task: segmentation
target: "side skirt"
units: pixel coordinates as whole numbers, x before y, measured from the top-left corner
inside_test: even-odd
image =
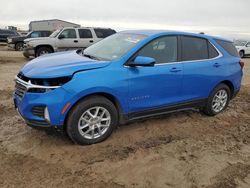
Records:
[[[172,105],[164,106],[156,108],[154,108],[137,112],[130,113],[128,114],[124,114],[122,120],[123,118],[122,124],[125,123],[136,120],[146,118],[168,114],[174,112],[182,111],[200,108],[204,107],[206,105],[207,99],[200,99],[202,100],[197,100],[183,103]]]

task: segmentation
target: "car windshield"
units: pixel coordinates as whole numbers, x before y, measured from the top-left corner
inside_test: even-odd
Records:
[[[62,29],[59,29],[55,31],[48,37],[54,38],[59,34]]]
[[[84,50],[83,54],[88,57],[102,60],[106,60],[110,61],[113,60],[118,59],[135,46],[135,45],[146,37],[145,35],[137,34],[122,33],[118,33],[108,37],[93,45]]]
[[[26,37],[30,35],[32,32],[31,30],[30,32],[29,32],[25,35]]]
[[[245,46],[247,42],[245,41],[235,41],[234,44],[236,46]]]

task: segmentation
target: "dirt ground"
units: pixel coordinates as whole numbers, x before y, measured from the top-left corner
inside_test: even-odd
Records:
[[[96,145],[84,146],[74,145],[64,134],[55,132],[50,134],[27,127],[14,109],[12,102],[12,93],[14,85],[14,77],[18,71],[27,61],[20,52],[8,51],[6,47],[0,46],[0,187],[131,187],[187,187],[194,188],[198,187],[211,188],[233,188],[237,187],[250,188],[250,59],[243,59],[246,63],[243,85],[241,92],[230,104],[229,108],[223,113],[215,117],[208,117],[196,111],[179,112],[163,117],[135,123],[119,127],[107,141]]]

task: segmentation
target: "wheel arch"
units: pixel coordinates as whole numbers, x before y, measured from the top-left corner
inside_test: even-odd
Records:
[[[220,84],[224,84],[228,86],[230,90],[231,94],[230,92],[230,98],[232,98],[234,94],[235,88],[233,84],[230,80],[225,80],[221,82],[220,83]]]
[[[35,47],[35,54],[36,54],[38,49],[42,47],[47,47],[51,49],[53,53],[54,51],[54,49],[52,45],[46,44],[42,44]]]
[[[24,44],[24,41],[16,41],[15,44],[15,50],[16,48],[18,43],[20,43]]]
[[[88,94],[80,98],[75,102],[72,104],[69,110],[67,110],[64,120],[63,126],[64,130],[66,128],[66,124],[70,111],[72,111],[77,104],[86,99],[95,96],[99,96],[104,97],[113,103],[116,109],[117,109],[118,115],[118,120],[121,124],[125,122],[125,120],[123,114],[123,110],[121,105],[118,99],[113,95],[109,93],[105,92],[97,92],[89,94]]]

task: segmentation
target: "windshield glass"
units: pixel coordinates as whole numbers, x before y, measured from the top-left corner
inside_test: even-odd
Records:
[[[29,32],[24,36],[28,37],[32,32],[33,31]]]
[[[105,60],[113,60],[118,59],[127,52],[135,46],[135,45],[146,37],[145,35],[136,34],[122,33],[118,33],[108,37],[93,45],[84,50],[84,55],[94,57],[98,59]]]
[[[235,41],[234,44],[236,46],[245,46],[247,42],[245,41]]]
[[[59,34],[62,29],[59,29],[55,31],[48,37],[50,37],[54,38],[55,37]]]

